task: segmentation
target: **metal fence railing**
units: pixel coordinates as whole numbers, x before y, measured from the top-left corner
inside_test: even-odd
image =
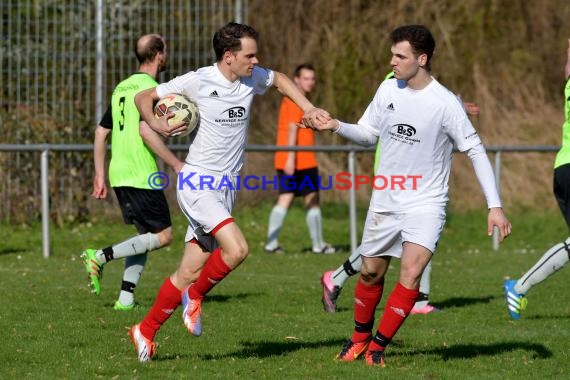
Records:
[[[0,76],[2,83],[0,90],[0,106],[5,107],[17,120],[33,110],[33,118],[51,118],[69,127],[65,134],[48,123],[43,127],[47,136],[61,138],[63,143],[84,142],[80,139],[89,134],[89,129],[81,128],[87,119],[87,127],[98,121],[106,109],[112,89],[118,82],[137,70],[138,64],[133,52],[134,42],[138,36],[147,33],[160,33],[166,37],[169,49],[169,69],[159,76],[160,82],[195,68],[211,64],[214,60],[211,42],[214,32],[229,21],[247,22],[248,0],[196,0],[189,2],[158,0],[135,1],[131,0],[94,0],[90,1],[64,0],[36,1],[32,0],[2,0],[0,4]],[[31,140],[38,131],[23,123],[11,135],[13,143],[24,143]]]
[[[41,144],[31,145],[0,144],[0,152],[40,152],[40,187],[41,209],[42,239],[42,251],[45,258],[50,257],[50,229],[49,152],[85,152],[92,151],[92,145]],[[306,147],[287,147],[268,145],[248,145],[245,152],[265,152],[270,153],[281,150],[294,151],[339,152],[347,153],[347,171],[353,178],[356,174],[356,154],[363,152],[372,152],[376,149],[350,145],[338,145]],[[497,184],[500,191],[500,186],[502,159],[503,154],[512,153],[549,153],[558,151],[559,146],[488,146],[487,151],[494,154],[494,171]],[[357,242],[356,190],[354,185],[348,189],[349,193],[350,246],[353,252],[357,247]],[[187,145],[171,145],[170,148],[175,152],[184,152],[188,149]],[[492,242],[494,251],[499,249],[498,232],[494,231]]]
[[[231,21],[248,22],[248,0],[197,0],[189,1],[167,0],[1,0],[0,5],[0,123],[0,143],[30,146],[47,143],[57,146],[68,144],[89,144],[93,142],[93,130],[107,107],[114,87],[139,68],[133,47],[137,37],[147,33],[159,33],[166,37],[169,61],[167,70],[159,74],[158,81],[162,82],[215,61],[215,54],[212,48],[212,37],[218,28]],[[24,221],[38,216],[40,190],[36,184],[41,172],[36,164],[45,150],[15,148],[0,156],[0,222]],[[75,214],[76,219],[81,219],[88,204],[88,195],[75,189],[88,187],[94,163],[82,151],[50,147],[50,169],[65,174],[49,182],[53,202],[62,201],[53,216],[61,221],[61,216]],[[182,144],[188,141],[188,137],[181,137],[171,141]]]

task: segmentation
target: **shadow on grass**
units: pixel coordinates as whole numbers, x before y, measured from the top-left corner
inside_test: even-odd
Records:
[[[0,255],[11,254],[26,252],[27,250],[23,248],[10,247],[7,247],[0,249]]]
[[[169,361],[176,360],[187,359],[191,358],[189,354],[177,354],[173,353],[169,354],[163,354],[157,353],[155,357],[152,358],[153,363],[154,362]]]
[[[545,359],[553,356],[552,352],[542,344],[522,342],[502,342],[488,345],[480,344],[467,344],[451,345],[451,346],[419,351],[410,351],[411,355],[418,354],[439,355],[444,361],[458,359],[468,359],[483,356],[493,356],[502,354],[517,350],[524,350],[533,353],[531,358],[538,359]]]
[[[262,292],[255,292],[253,293],[239,293],[231,295],[209,295],[204,299],[203,303],[223,303],[236,300],[239,301],[252,297],[258,297],[266,294]],[[136,303],[135,309],[149,310],[153,305],[156,300],[156,295],[149,295],[140,299]],[[106,303],[105,306],[112,308],[114,305],[114,301],[111,303]]]
[[[346,338],[338,339],[331,339],[323,341],[310,342],[297,340],[285,341],[279,341],[241,342],[242,347],[240,350],[224,354],[215,355],[213,354],[207,354],[202,356],[202,360],[217,360],[231,357],[243,359],[254,357],[258,358],[262,358],[285,355],[292,352],[302,349],[316,349],[326,347],[342,347],[346,340]]]
[[[503,354],[518,350],[522,350],[530,352],[533,359],[545,359],[553,356],[552,352],[548,348],[541,344],[522,342],[506,342],[486,345],[482,344],[466,344],[454,345],[425,350],[405,350],[407,355],[439,355],[443,361],[471,359],[483,356],[494,356]],[[209,354],[201,355],[201,360],[218,360],[228,358],[232,358],[245,359],[254,357],[259,358],[264,358],[274,356],[282,356],[301,349],[319,349],[325,347],[340,347],[347,339],[343,338],[341,339],[331,339],[323,341],[312,342],[300,341],[281,341],[241,342],[242,348],[239,350],[224,354]],[[158,361],[176,360],[184,358],[185,354],[158,355],[156,359]],[[394,347],[402,347],[398,344],[393,344]]]
[[[440,309],[444,310],[448,308],[459,307],[463,307],[472,305],[477,304],[486,304],[492,301],[498,297],[495,296],[487,296],[483,297],[456,297],[441,301],[432,303],[433,305]],[[352,312],[353,308],[341,307],[337,307],[337,312],[345,312],[349,311]]]
[[[524,319],[533,320],[547,320],[562,319],[566,319],[564,320],[570,319],[570,315],[562,314],[541,314],[543,315],[525,316],[521,317]]]
[[[330,244],[335,248],[336,252],[333,254],[345,254],[349,252],[350,252],[350,246],[348,245],[338,245]],[[308,246],[310,247],[304,247],[301,252],[304,253],[314,253],[312,250],[312,246]]]
[[[449,299],[434,303],[434,306],[443,309],[455,307],[463,307],[472,305],[477,304],[486,304],[497,298],[496,296],[485,296],[483,297],[454,297]]]
[[[216,302],[220,303],[229,301],[230,300],[243,300],[252,297],[258,297],[264,295],[265,293],[260,292],[256,292],[254,293],[239,293],[231,295],[208,295],[208,296],[204,298],[204,303]]]

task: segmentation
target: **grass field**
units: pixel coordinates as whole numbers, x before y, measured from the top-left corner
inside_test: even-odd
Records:
[[[178,310],[157,335],[159,346],[155,360],[145,365],[139,364],[127,335],[128,327],[142,319],[151,305],[161,282],[177,267],[186,223],[175,208],[175,241],[171,247],[152,254],[136,294],[142,308],[129,312],[114,312],[112,305],[118,294],[123,262],[113,262],[106,267],[102,294],[98,297],[89,294],[79,255],[83,248],[103,246],[130,236],[134,229],[123,225],[118,218],[52,230],[52,258],[42,259],[39,226],[27,227],[1,226],[0,261],[0,337],[0,379],[28,378],[43,379],[84,378],[137,379],[340,379],[398,378],[403,379],[512,379],[567,378],[570,371],[570,295],[568,291],[569,268],[529,292],[529,305],[522,321],[514,322],[507,317],[501,285],[505,276],[519,277],[549,247],[567,235],[566,228],[557,212],[510,215],[515,231],[497,254],[485,234],[485,213],[450,215],[433,266],[431,299],[443,312],[425,316],[410,316],[387,351],[387,368],[368,368],[363,361],[352,363],[335,363],[333,358],[351,333],[353,324],[351,303],[354,279],[349,282],[340,299],[338,314],[327,314],[322,311],[320,277],[323,271],[334,268],[343,262],[349,252],[325,256],[305,252],[310,243],[301,207],[293,208],[287,218],[282,241],[289,254],[277,256],[265,254],[262,249],[270,204],[241,210],[235,216],[249,240],[251,255],[246,261],[209,295],[203,306],[203,336],[196,338],[186,333]],[[346,247],[349,242],[346,205],[327,205],[323,207],[325,219],[325,235],[332,244]],[[394,286],[395,269],[386,281],[388,291]],[[360,209],[359,222],[364,219],[364,209]],[[378,308],[383,309],[386,295]]]

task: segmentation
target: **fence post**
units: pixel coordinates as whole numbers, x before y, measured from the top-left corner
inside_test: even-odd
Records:
[[[497,150],[495,156],[494,171],[497,188],[498,193],[500,194],[500,188],[501,166],[501,150]],[[499,231],[497,227],[493,228],[492,240],[493,250],[495,251],[499,251]]]
[[[349,207],[350,229],[350,241],[351,253],[355,251],[357,247],[357,235],[356,196],[354,183],[349,189]],[[348,170],[352,178],[354,178],[355,172],[355,151],[351,150],[348,154]]]
[[[96,5],[96,31],[95,35],[96,39],[95,70],[95,122],[98,123],[102,118],[104,110],[103,102],[104,80],[104,67],[105,63],[104,60],[105,56],[104,41],[104,2],[101,0],[97,0]]]
[[[43,256],[45,258],[49,258],[50,254],[50,248],[49,225],[50,221],[49,208],[49,199],[48,166],[48,161],[49,149],[44,149],[41,154],[41,194],[42,234]]]
[[[235,3],[235,18],[234,18],[237,23],[243,23],[243,7],[242,2],[241,0],[237,0]]]

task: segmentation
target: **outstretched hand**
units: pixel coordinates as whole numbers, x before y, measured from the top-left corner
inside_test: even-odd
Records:
[[[304,128],[318,129],[317,127],[322,124],[327,122],[327,121],[331,120],[330,114],[325,110],[318,108],[312,108],[304,114],[301,123],[297,125]]]
[[[501,208],[497,207],[489,209],[488,220],[488,225],[487,232],[490,237],[493,232],[493,228],[497,227],[499,231],[499,242],[502,242],[505,238],[511,234],[512,230],[512,226]]]
[[[338,121],[332,118],[328,112],[324,110],[318,108],[314,108],[307,112],[303,117],[301,123],[297,125],[304,128],[309,128],[320,131],[327,130],[333,130],[338,128]]]

